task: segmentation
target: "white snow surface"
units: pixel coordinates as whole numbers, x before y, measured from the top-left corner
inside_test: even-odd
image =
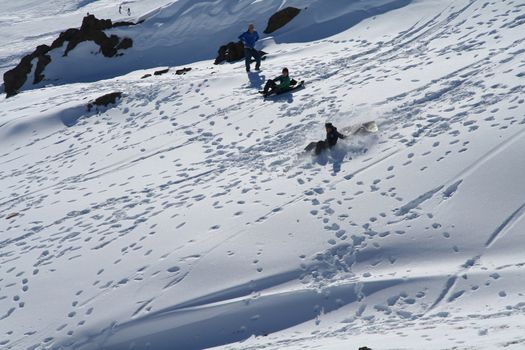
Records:
[[[127,1],[135,19],[147,19],[142,26],[111,30],[134,38],[135,46],[114,61],[91,54],[93,46],[84,42],[67,57],[77,61],[50,68],[55,80],[0,102],[0,347],[7,349],[337,349],[509,349],[525,349],[525,258],[523,236],[525,228],[525,162],[525,4],[522,0],[304,1],[282,0],[160,1]],[[78,26],[85,11],[117,20],[119,1],[21,1],[0,3],[2,38],[0,65],[4,72],[36,45],[48,42],[65,28]],[[269,16],[281,7],[294,6],[309,7],[282,29],[262,39],[261,47],[269,53],[260,73],[245,73],[244,62],[214,66],[211,62],[219,45],[232,40],[253,20],[261,33]],[[321,156],[300,155],[305,145],[324,137],[324,122],[331,121],[342,131],[369,120],[377,121],[379,133],[350,136]],[[257,91],[286,65],[294,78],[307,81],[305,89],[263,100]],[[113,90],[124,92],[117,104],[87,112],[86,103]],[[141,79],[144,74],[169,65],[168,74]],[[178,64],[193,68],[186,75],[174,75]]]
[[[238,35],[245,30],[248,24],[253,22],[262,34],[268,19],[273,13],[287,6],[295,6],[303,11],[288,25],[277,31],[260,43],[258,48],[261,49],[274,42],[300,42],[318,40],[338,33],[365,19],[392,9],[406,5],[411,0],[382,0],[342,2],[338,0],[266,0],[262,1],[244,0],[213,1],[207,0],[182,0],[174,1],[148,11],[134,12],[147,8],[142,3],[150,3],[150,1],[124,3],[122,9],[133,8],[132,16],[127,16],[126,10],[122,15],[117,12],[119,7],[114,0],[105,0],[94,8],[94,4],[83,6],[80,10],[66,12],[62,21],[56,21],[56,14],[36,20],[40,29],[34,29],[35,21],[16,23],[13,29],[9,20],[5,22],[5,32],[14,36],[20,36],[19,32],[29,26],[35,30],[45,30],[48,35],[40,34],[37,40],[27,41],[25,36],[20,42],[26,53],[32,52],[37,43],[50,45],[59,32],[71,27],[78,27],[82,16],[87,12],[103,18],[112,17],[115,21],[124,20],[134,22],[143,22],[136,26],[120,27],[105,31],[109,34],[115,34],[122,38],[130,36],[133,40],[133,47],[119,52],[119,57],[106,58],[97,50],[93,50],[87,55],[83,53],[81,58],[73,52],[63,57],[67,45],[52,50],[49,54],[52,60],[43,73],[45,77],[39,84],[33,85],[31,78],[23,89],[78,82],[89,82],[116,77],[132,71],[159,66],[169,66],[186,64],[215,57],[220,46],[232,41],[238,41]],[[4,54],[0,50],[0,73],[4,73],[20,53],[13,53],[13,49],[6,49]],[[8,45],[19,50],[21,45]],[[166,1],[158,0],[153,3],[161,3]],[[9,38],[9,42],[18,40]],[[72,7],[64,4],[64,8]]]

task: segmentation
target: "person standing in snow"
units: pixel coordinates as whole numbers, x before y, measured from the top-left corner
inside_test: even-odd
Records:
[[[289,74],[288,68],[282,68],[282,74],[276,78],[268,80],[262,92],[265,97],[269,95],[274,92],[278,93],[291,88],[290,87],[291,85],[295,85],[297,82],[294,80],[290,79]],[[279,84],[276,83],[279,82]]]
[[[324,150],[333,148],[337,143],[338,139],[343,139],[346,137],[338,132],[336,127],[331,124],[333,123],[326,122],[325,125],[326,135],[326,139],[321,141],[315,142],[311,142],[304,150],[308,152],[315,149],[315,154],[318,155]]]
[[[258,71],[260,70],[261,58],[260,54],[255,48],[255,43],[260,38],[253,24],[249,24],[248,30],[239,36],[240,41],[243,43],[244,47],[245,57],[246,71],[250,73],[250,61],[252,57],[256,60],[255,70]]]
[[[131,10],[128,6],[127,12],[128,16],[131,16]]]

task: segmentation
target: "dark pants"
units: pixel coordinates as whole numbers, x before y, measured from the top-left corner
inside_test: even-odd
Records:
[[[246,70],[250,72],[250,62],[252,57],[256,60],[256,64],[255,68],[256,70],[260,68],[261,61],[261,57],[259,53],[256,49],[248,48],[245,47],[244,51],[245,53],[245,60]]]
[[[315,154],[318,155],[324,150],[330,148],[330,147],[326,141],[320,141],[316,142],[312,142],[304,149],[308,152],[311,151],[315,149]]]
[[[276,83],[272,80],[270,80],[265,84],[264,91],[263,89],[264,94],[268,94],[270,92],[279,92],[280,90]]]

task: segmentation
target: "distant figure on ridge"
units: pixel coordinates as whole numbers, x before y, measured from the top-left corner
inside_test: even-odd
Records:
[[[244,44],[246,71],[250,73],[250,61],[252,57],[256,60],[255,70],[258,71],[260,70],[261,58],[260,54],[255,48],[255,44],[259,37],[258,33],[255,29],[253,24],[249,24],[248,30],[239,36],[240,41]]]
[[[119,5],[119,6],[118,10],[120,15],[122,12],[122,5]]]
[[[325,125],[326,135],[326,139],[321,141],[315,142],[311,142],[304,150],[308,152],[315,149],[315,154],[318,155],[325,149],[330,149],[337,144],[338,139],[343,139],[346,137],[338,132],[336,127],[331,124],[328,121]]]
[[[127,12],[128,16],[131,16],[131,10],[128,6]]]

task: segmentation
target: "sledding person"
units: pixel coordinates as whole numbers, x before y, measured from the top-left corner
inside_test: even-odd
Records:
[[[296,84],[297,82],[289,77],[289,73],[288,68],[283,68],[281,75],[273,79],[268,80],[262,92],[264,96],[268,96],[272,93],[279,93],[287,90],[291,88],[291,86]],[[276,83],[279,82],[279,84]]]
[[[343,139],[346,137],[338,132],[336,127],[331,124],[333,123],[325,122],[326,135],[326,139],[321,141],[315,142],[311,142],[305,149],[305,151],[310,151],[315,149],[315,154],[318,155],[325,149],[330,149],[337,144],[338,139]]]
[[[255,70],[258,71],[260,70],[261,58],[260,54],[255,48],[255,43],[260,38],[253,24],[249,24],[248,30],[239,36],[240,41],[243,43],[244,47],[245,59],[246,71],[250,73],[250,61],[252,57],[256,60]]]

